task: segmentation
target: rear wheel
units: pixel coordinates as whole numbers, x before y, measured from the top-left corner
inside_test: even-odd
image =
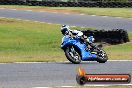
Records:
[[[100,49],[97,53],[98,58],[97,56],[97,62],[102,63],[103,63],[107,62],[108,58],[107,54],[106,53],[103,49]]]
[[[73,63],[75,64],[79,64],[81,62],[81,58],[79,53],[77,49],[76,49],[72,46],[70,46],[65,49],[65,54],[68,60]]]

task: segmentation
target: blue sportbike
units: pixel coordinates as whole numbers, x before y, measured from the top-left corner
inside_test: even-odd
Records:
[[[85,42],[81,41],[81,39],[77,37],[73,38],[72,38],[68,36],[64,36],[62,39],[61,49],[63,49],[68,60],[73,63],[76,64],[78,64],[82,61],[96,61],[100,63],[105,63],[108,59],[106,52],[101,48],[103,47],[98,47],[100,46],[94,44],[92,38],[94,37],[92,36],[88,37],[89,41],[89,42],[87,45]],[[88,48],[89,45],[91,48]]]

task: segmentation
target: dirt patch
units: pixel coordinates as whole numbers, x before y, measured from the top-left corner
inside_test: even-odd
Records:
[[[9,23],[14,23],[16,21],[10,20],[8,20],[0,19],[0,23],[2,24]]]
[[[23,10],[30,10],[38,12],[42,11],[46,12],[44,11],[49,12],[63,13],[70,13],[68,14],[72,13],[71,14],[79,13],[77,11],[73,10],[67,10],[61,9],[57,9],[43,8],[14,8],[10,7],[12,8],[6,7],[4,8],[10,9]]]
[[[12,20],[8,20],[0,19],[0,23],[13,23],[16,22]]]
[[[18,10],[30,10],[39,12],[42,11],[51,12],[64,13],[69,13],[74,14],[72,13],[77,13],[77,11],[66,10],[60,9],[54,9],[42,8],[15,8]]]
[[[74,13],[77,13],[77,11],[68,10],[58,9],[31,9],[34,11],[44,11],[51,12],[64,13],[72,13],[70,14]]]

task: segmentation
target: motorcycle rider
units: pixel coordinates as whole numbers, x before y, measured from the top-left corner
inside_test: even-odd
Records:
[[[89,39],[86,35],[83,34],[83,32],[76,30],[70,30],[70,27],[67,25],[62,25],[61,30],[61,31],[64,36],[68,36],[72,38],[76,38],[77,37],[84,41],[84,44],[85,42],[88,47],[88,49],[90,49],[91,51],[92,47],[88,45],[91,43]],[[93,40],[94,42],[94,38],[92,38]]]

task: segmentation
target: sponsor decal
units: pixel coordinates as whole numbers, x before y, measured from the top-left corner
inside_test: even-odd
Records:
[[[99,83],[108,84],[106,83],[111,84],[117,84],[126,83],[130,83],[131,79],[131,76],[128,74],[87,74],[85,70],[83,68],[79,67],[78,72],[76,76],[76,80],[79,85],[83,85],[87,83],[93,83],[91,84],[97,83],[95,84]]]

